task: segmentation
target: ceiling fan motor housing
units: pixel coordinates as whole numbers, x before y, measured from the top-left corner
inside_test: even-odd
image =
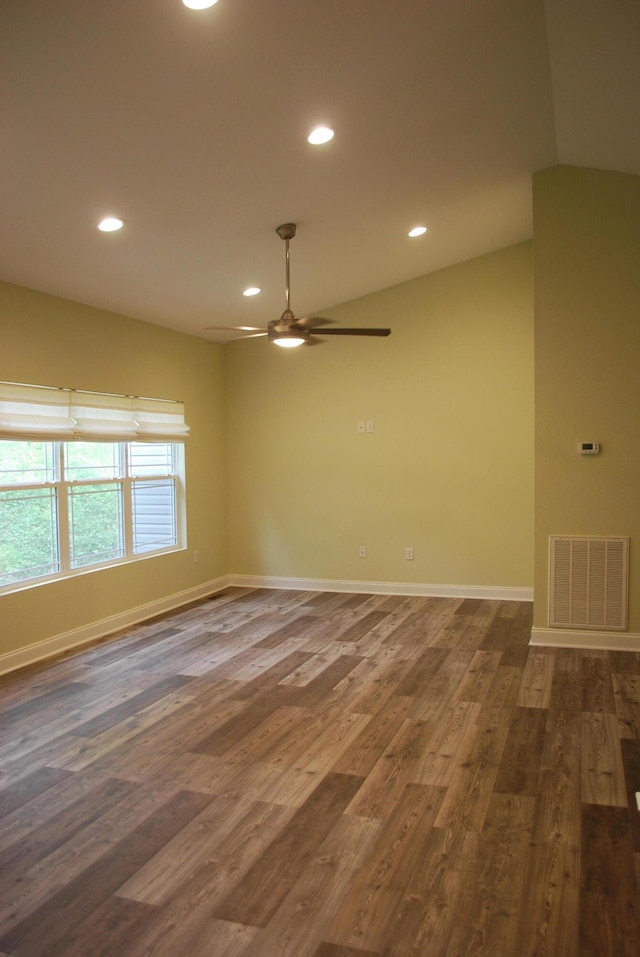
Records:
[[[286,310],[279,320],[272,320],[268,325],[268,337],[269,341],[274,341],[289,338],[309,342],[309,335],[308,331],[297,326],[295,316],[290,310]]]

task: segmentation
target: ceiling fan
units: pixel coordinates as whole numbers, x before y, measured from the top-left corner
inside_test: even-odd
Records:
[[[339,335],[354,336],[390,336],[391,330],[387,328],[321,328],[333,323],[333,320],[315,316],[296,317],[290,306],[290,240],[296,235],[296,223],[286,223],[277,227],[276,233],[285,243],[286,284],[285,285],[286,307],[279,319],[275,319],[269,322],[267,328],[243,326],[223,327],[204,327],[209,330],[234,331],[241,333],[233,339],[240,339],[267,336],[269,341],[284,347],[294,347],[305,344],[310,345],[319,343],[317,336]]]

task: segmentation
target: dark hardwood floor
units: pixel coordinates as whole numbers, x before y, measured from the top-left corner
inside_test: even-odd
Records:
[[[81,651],[0,679],[0,955],[29,957],[456,957],[636,957],[640,951],[640,820],[634,794],[640,787],[640,658],[638,654],[528,648],[531,608],[527,603],[235,589]]]

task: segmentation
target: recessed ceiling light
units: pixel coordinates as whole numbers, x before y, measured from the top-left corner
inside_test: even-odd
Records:
[[[335,130],[329,127],[323,126],[319,126],[310,133],[308,137],[308,142],[313,145],[321,145],[330,141],[335,136]]]
[[[408,236],[412,238],[418,237],[424,235],[427,231],[427,227],[423,226],[416,226],[409,231]]]
[[[100,231],[107,232],[113,232],[119,230],[124,226],[125,222],[124,220],[118,217],[109,216],[101,220],[97,227]]]
[[[247,288],[242,292],[245,297],[251,297],[261,293],[261,288],[252,286]]]
[[[217,3],[217,0],[183,0],[183,4],[187,7],[191,9],[198,10],[206,9],[211,7]]]

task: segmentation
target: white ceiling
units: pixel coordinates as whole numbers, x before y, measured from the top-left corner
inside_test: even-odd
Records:
[[[3,242],[0,254],[1,279],[209,338],[205,325],[265,324],[284,308],[284,246],[273,230],[282,222],[296,221],[299,232],[292,245],[292,307],[301,316],[531,237],[531,173],[559,162],[640,173],[640,2],[633,0],[221,0],[208,11],[194,12],[176,0],[4,0],[0,3],[4,104],[0,143]],[[318,121],[334,126],[337,137],[325,147],[310,147],[305,136]],[[120,234],[101,235],[94,225],[107,212],[122,215],[128,224]],[[418,222],[429,226],[426,237],[410,241],[405,233]],[[241,292],[250,283],[263,287],[262,295],[246,300]]]

